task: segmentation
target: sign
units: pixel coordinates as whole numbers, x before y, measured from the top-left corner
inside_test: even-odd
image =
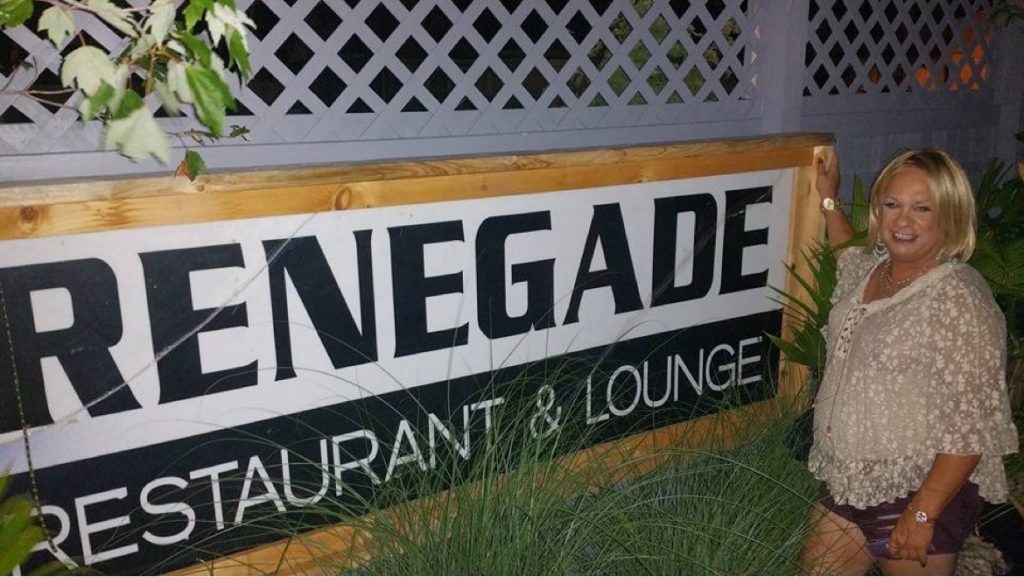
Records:
[[[106,572],[168,571],[266,540],[270,520],[334,503],[351,505],[386,486],[450,461],[472,461],[509,406],[529,409],[522,433],[540,441],[566,428],[587,429],[594,442],[714,412],[725,397],[750,403],[771,397],[776,356],[764,335],[781,331],[781,312],[770,287],[784,287],[793,168],[492,198],[121,230],[4,241],[0,255],[6,333],[0,351],[5,383],[16,365],[17,385],[0,389],[0,466],[10,469],[16,487],[27,491],[30,483],[22,428],[28,428],[34,474],[55,549],[41,543],[31,563],[72,559]]]

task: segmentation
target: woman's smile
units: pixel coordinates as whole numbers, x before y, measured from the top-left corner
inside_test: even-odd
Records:
[[[895,173],[884,191],[881,213],[881,238],[889,251],[894,265],[898,268],[910,267],[917,268],[933,264],[940,250],[942,243],[942,236],[938,228],[936,213],[928,180],[924,172],[916,167],[905,167]]]

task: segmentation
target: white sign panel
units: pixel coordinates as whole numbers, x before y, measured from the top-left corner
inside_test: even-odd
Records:
[[[3,242],[0,272],[11,340],[0,345],[0,362],[17,368],[21,406],[13,386],[0,391],[0,462],[23,488],[27,482],[23,432],[28,429],[34,468],[59,551],[39,551],[38,560],[66,556],[107,571],[165,570],[194,562],[196,542],[215,549],[219,532],[244,529],[247,519],[309,507],[324,498],[339,498],[349,484],[371,490],[401,475],[436,466],[440,444],[451,458],[472,459],[471,442],[514,397],[537,395],[547,412],[532,433],[543,436],[571,421],[604,431],[594,439],[613,438],[643,423],[665,424],[694,417],[699,402],[743,389],[749,402],[770,396],[768,370],[773,357],[763,333],[778,330],[782,318],[770,286],[783,287],[792,169],[486,199],[162,227]],[[542,379],[535,367],[544,360],[586,367],[570,379]],[[313,464],[309,492],[293,488],[298,456]]]

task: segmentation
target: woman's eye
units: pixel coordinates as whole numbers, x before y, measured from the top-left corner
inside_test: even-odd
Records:
[[[897,208],[897,204],[891,201],[887,201],[883,203],[884,208],[892,209]]]
[[[931,207],[929,206],[919,206],[914,208],[917,212],[926,213],[931,211]]]

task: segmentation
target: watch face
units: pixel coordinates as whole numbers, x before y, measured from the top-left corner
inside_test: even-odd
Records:
[[[915,511],[915,520],[919,523],[927,523],[929,519],[927,515],[924,511]]]
[[[822,201],[822,208],[827,211],[832,211],[835,207],[835,203],[834,199],[830,198],[824,198]]]

